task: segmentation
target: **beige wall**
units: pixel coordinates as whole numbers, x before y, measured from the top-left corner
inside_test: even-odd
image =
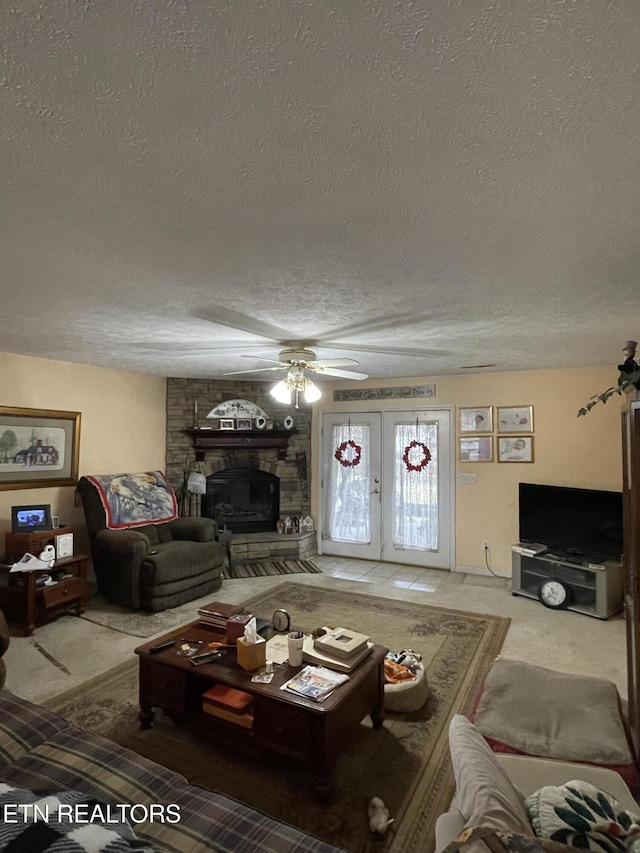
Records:
[[[0,405],[26,408],[71,411],[79,411],[81,415],[79,474],[164,469],[166,441],[166,382],[164,378],[138,373],[131,373],[3,353],[1,357],[0,386]],[[10,529],[12,506],[17,504],[48,503],[61,522],[73,527],[78,533],[78,550],[87,548],[83,510],[74,506],[74,487],[0,490],[0,540],[4,551],[4,532]]]
[[[435,383],[437,394],[434,399],[381,401],[379,409],[400,408],[456,407],[465,406],[534,405],[535,462],[531,464],[456,463],[456,474],[470,471],[477,475],[476,485],[455,485],[456,567],[481,569],[483,565],[482,541],[490,541],[493,569],[499,573],[510,574],[510,547],[517,539],[517,485],[520,480],[561,485],[620,490],[621,482],[620,398],[615,397],[605,406],[597,406],[586,418],[576,418],[577,409],[593,394],[615,382],[615,367],[500,373],[466,376],[443,376],[359,383],[357,387]],[[3,353],[0,375],[0,405],[81,411],[80,474],[135,470],[164,469],[166,440],[166,381],[160,377],[76,365]],[[10,526],[11,505],[46,502],[62,521],[81,531],[84,527],[83,511],[75,507],[73,487],[0,491],[0,538]],[[346,383],[333,386],[323,383],[323,400],[314,410],[312,456],[312,516],[319,520],[317,487],[319,416],[321,411],[358,411],[360,403],[330,403],[332,387],[353,387]],[[367,410],[378,408],[370,403]]]
[[[314,480],[318,484],[318,452],[319,418],[322,411],[335,412],[454,407],[454,424],[458,407],[470,407],[534,405],[534,463],[456,463],[455,508],[455,564],[457,568],[478,570],[484,566],[482,541],[489,540],[492,569],[498,573],[511,575],[511,545],[518,539],[518,485],[520,481],[614,490],[622,489],[620,409],[623,399],[615,395],[605,406],[599,405],[586,417],[577,418],[577,411],[594,394],[604,390],[616,381],[618,371],[608,366],[595,368],[496,373],[466,376],[442,376],[358,383],[359,388],[414,384],[436,384],[436,398],[339,403],[331,403],[332,387],[354,387],[345,382],[331,386],[323,384],[323,396],[314,413],[312,456]],[[471,485],[457,483],[457,474],[476,473],[477,482]],[[319,519],[318,497],[312,483],[314,518]]]

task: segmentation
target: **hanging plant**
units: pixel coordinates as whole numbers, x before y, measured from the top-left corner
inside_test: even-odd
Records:
[[[617,395],[623,396],[634,389],[640,390],[640,361],[635,360],[637,341],[627,341],[623,351],[626,356],[625,362],[617,366],[620,372],[616,385],[612,386],[600,394],[593,395],[587,403],[578,412],[578,417],[586,415],[595,406],[599,403],[605,404],[612,396]]]
[[[361,446],[350,439],[350,440],[342,442],[336,449],[334,455],[338,462],[344,467],[353,467],[359,464],[361,460]],[[353,451],[353,454],[350,459],[346,454],[349,449]]]
[[[422,471],[427,465],[431,458],[431,454],[427,446],[422,442],[413,439],[405,448],[402,459],[408,471]],[[411,461],[411,457],[415,458],[416,454],[412,451],[417,448],[420,448],[420,460],[416,465]]]

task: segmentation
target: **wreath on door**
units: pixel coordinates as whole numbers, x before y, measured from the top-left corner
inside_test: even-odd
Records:
[[[343,441],[336,449],[334,455],[341,466],[346,467],[353,467],[359,464],[361,460],[361,455],[362,447],[350,439],[347,441]]]
[[[402,458],[406,468],[409,472],[414,471],[421,471],[426,467],[431,459],[431,454],[429,449],[423,442],[416,440],[412,440],[405,448]],[[416,460],[416,449],[419,449],[419,455]]]

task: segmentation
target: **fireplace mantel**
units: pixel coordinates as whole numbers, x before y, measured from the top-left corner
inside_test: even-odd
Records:
[[[297,430],[251,430],[187,429],[183,431],[191,436],[192,442],[196,452],[196,461],[204,461],[206,450],[223,448],[246,449],[271,448],[276,449],[279,461],[285,459],[290,438],[295,434]]]

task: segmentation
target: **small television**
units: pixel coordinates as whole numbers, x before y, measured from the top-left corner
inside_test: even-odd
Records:
[[[550,551],[566,555],[594,557],[619,561],[623,550],[623,512],[621,492],[525,483],[519,483],[519,536],[521,542],[544,544]]]
[[[51,530],[52,528],[50,505],[43,505],[15,506],[12,507],[12,532],[17,533],[26,533],[30,532]]]

